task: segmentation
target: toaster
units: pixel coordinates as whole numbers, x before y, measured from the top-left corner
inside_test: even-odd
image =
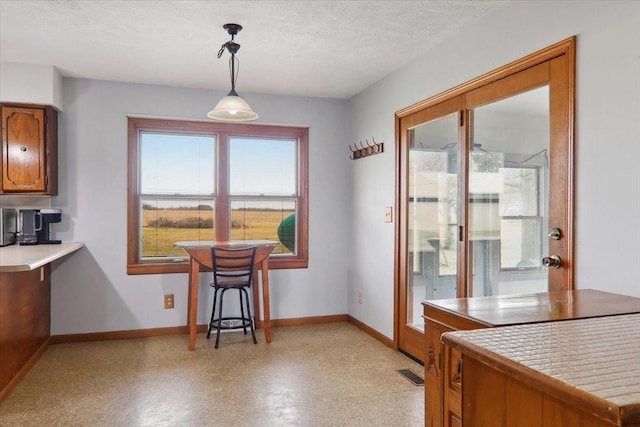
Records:
[[[15,209],[7,208],[0,208],[0,247],[10,245],[16,243],[17,221],[17,212]]]

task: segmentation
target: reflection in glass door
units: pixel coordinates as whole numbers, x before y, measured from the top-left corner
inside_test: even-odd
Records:
[[[418,329],[423,329],[422,309],[421,302],[426,300],[456,297],[458,230],[457,212],[458,206],[458,117],[457,113],[418,126],[408,131],[409,152],[408,163],[408,207],[407,240],[408,244],[407,263],[407,316],[406,323]]]
[[[548,273],[541,263],[542,256],[548,252],[549,172],[549,96],[548,85],[512,97],[478,107],[470,111],[471,133],[469,160],[469,218],[468,227],[470,270],[469,296],[486,296],[519,293],[544,292],[548,290]]]

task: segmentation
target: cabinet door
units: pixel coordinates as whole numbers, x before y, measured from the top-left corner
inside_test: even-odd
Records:
[[[0,402],[3,397],[4,388],[16,377],[34,355],[41,350],[50,335],[50,264],[35,270],[20,272],[0,272]]]
[[[45,108],[38,108],[2,106],[2,192],[17,193],[44,193],[48,192],[47,143],[47,116]]]

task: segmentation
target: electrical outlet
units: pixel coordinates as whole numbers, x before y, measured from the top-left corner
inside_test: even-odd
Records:
[[[174,294],[165,294],[164,297],[164,308],[167,309],[173,309],[174,307]]]
[[[362,291],[359,291],[358,294],[358,304],[362,304],[363,302]]]
[[[392,207],[385,207],[385,222],[387,223],[391,223],[392,221]]]

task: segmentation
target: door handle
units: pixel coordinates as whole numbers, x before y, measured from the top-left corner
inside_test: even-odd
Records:
[[[556,255],[553,255],[542,258],[542,262],[543,266],[547,267],[560,268],[562,263],[560,256]]]

